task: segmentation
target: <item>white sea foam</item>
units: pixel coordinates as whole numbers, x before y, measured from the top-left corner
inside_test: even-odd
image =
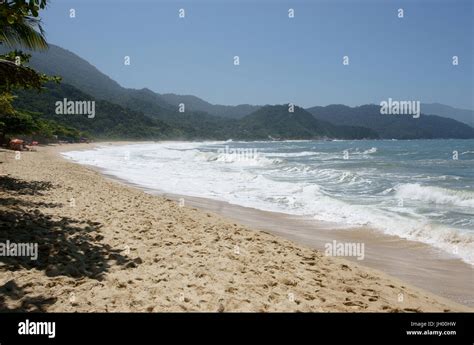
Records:
[[[304,152],[300,152],[280,153],[274,153],[268,154],[272,157],[282,157],[286,158],[293,157],[301,157],[317,155],[326,154],[322,152],[312,151],[302,151]]]
[[[261,153],[242,159],[236,156],[222,156],[218,149],[224,142],[191,143],[146,144],[121,146],[103,146],[94,150],[69,152],[63,154],[78,162],[100,167],[110,174],[148,188],[178,194],[211,198],[253,208],[297,215],[311,216],[318,220],[354,226],[368,226],[404,238],[424,242],[451,253],[455,253],[465,261],[474,265],[474,233],[458,229],[454,225],[434,224],[430,219],[434,213],[419,214],[416,207],[428,204],[464,207],[468,216],[474,207],[474,194],[469,191],[457,191],[414,183],[401,183],[390,187],[380,183],[376,170],[358,168],[350,171],[334,167],[321,166],[328,160],[321,157],[317,164],[287,164],[284,158],[295,157],[306,159],[316,152],[305,151],[289,153],[275,152]],[[395,202],[398,198],[413,202],[415,206],[398,207]],[[352,149],[365,155],[377,152],[376,147],[364,150]],[[457,221],[460,226],[470,226],[467,215]],[[332,156],[340,163],[340,153],[323,153],[319,156]],[[373,194],[367,194],[368,188],[372,183],[376,184]],[[392,173],[391,178],[404,179]],[[442,212],[435,217],[442,217]]]
[[[377,148],[375,147],[371,147],[373,148],[363,151],[363,154],[370,154],[375,153],[377,152]]]
[[[423,202],[435,204],[450,204],[450,205],[474,208],[474,192],[470,191],[457,191],[444,189],[439,187],[427,186],[423,186],[419,184],[403,184],[396,187],[396,196],[399,198],[423,201]]]

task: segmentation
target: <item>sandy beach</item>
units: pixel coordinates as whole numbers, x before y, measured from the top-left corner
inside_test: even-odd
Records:
[[[372,312],[473,311],[469,307],[426,291],[380,271],[342,258],[326,256],[303,241],[291,241],[275,234],[260,230],[250,222],[244,225],[220,212],[204,211],[187,202],[184,206],[173,199],[151,194],[106,178],[96,170],[67,161],[59,155],[60,151],[93,148],[87,144],[40,147],[37,152],[22,152],[18,160],[13,151],[0,150],[0,242],[38,243],[39,253],[37,261],[24,257],[0,257],[0,311],[94,312],[235,311]]]
[[[209,199],[178,195],[165,194],[159,194],[177,201],[182,200],[188,205],[204,210],[214,212],[227,218],[254,229],[266,231],[311,248],[324,252],[326,244],[335,241],[339,243],[364,243],[364,256],[362,261],[356,256],[347,256],[343,258],[368,267],[379,270],[410,284],[469,307],[474,307],[474,295],[472,288],[474,281],[474,271],[472,266],[432,246],[419,242],[406,240],[396,236],[388,235],[367,227],[351,228],[341,228],[340,224],[327,223],[306,218],[279,213],[258,210]]]

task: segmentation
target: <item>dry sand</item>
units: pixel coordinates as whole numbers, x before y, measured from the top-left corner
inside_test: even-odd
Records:
[[[262,231],[253,230],[215,214],[180,205],[172,200],[148,194],[138,189],[108,180],[95,171],[59,158],[58,150],[91,147],[83,144],[39,148],[38,152],[24,152],[18,161],[12,151],[0,151],[0,242],[35,242],[39,244],[39,258],[0,257],[0,311],[94,312],[121,311],[159,312],[164,311],[382,311],[473,311],[467,307],[406,284],[385,274],[336,257],[326,257],[321,252]]]
[[[358,256],[345,256],[344,258],[365,266],[382,271],[407,283],[429,291],[435,294],[473,308],[474,304],[474,271],[473,267],[459,258],[434,247],[420,242],[403,239],[399,237],[385,234],[379,230],[366,227],[349,228],[343,227],[339,224],[317,221],[311,218],[258,210],[211,199],[171,194],[148,189],[147,192],[171,198],[178,201],[183,201],[186,205],[213,212],[253,229],[266,231],[295,242],[324,252],[326,244],[335,241],[339,243],[364,243],[364,256],[362,261]]]

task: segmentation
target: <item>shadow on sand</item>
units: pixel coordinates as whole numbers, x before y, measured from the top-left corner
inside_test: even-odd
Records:
[[[38,202],[38,203],[17,199],[18,195],[42,195],[43,192],[56,187],[50,183],[20,180],[3,175],[0,179],[0,191],[7,192],[0,195],[0,245],[8,243],[13,244],[24,243],[37,245],[37,259],[33,261],[31,256],[0,256],[0,271],[9,271],[13,272],[22,269],[34,269],[43,271],[48,277],[63,276],[78,278],[88,277],[92,279],[101,280],[111,265],[129,265],[134,263],[121,253],[121,251],[101,242],[103,238],[100,234],[101,223],[88,220],[83,220],[66,217],[52,217],[41,212],[37,207],[46,207],[50,208],[63,207],[62,204]],[[0,286],[0,311],[12,311],[5,303],[7,298],[21,300],[21,306],[13,310],[20,311],[35,310],[44,312],[44,306],[55,303],[55,298],[42,296],[32,297],[26,295],[25,288],[34,293],[34,287],[26,286],[18,286],[13,279]]]

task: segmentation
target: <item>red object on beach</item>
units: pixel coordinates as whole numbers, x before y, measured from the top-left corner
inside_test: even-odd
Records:
[[[24,141],[20,139],[12,139],[9,143],[9,145],[10,149],[17,150],[22,150],[23,148]]]

